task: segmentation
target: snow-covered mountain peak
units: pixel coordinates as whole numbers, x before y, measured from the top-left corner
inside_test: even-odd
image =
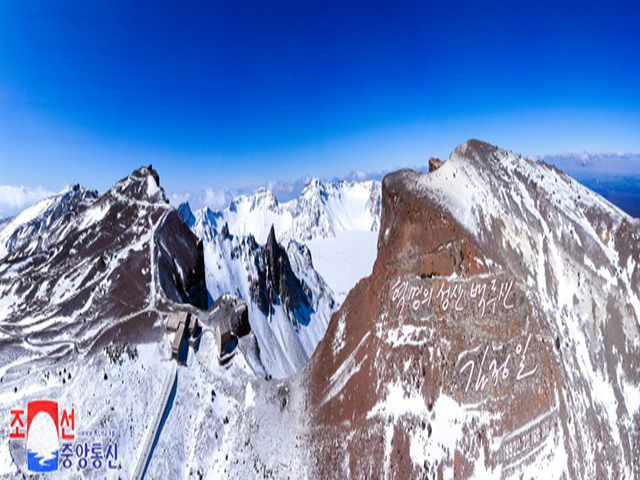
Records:
[[[168,199],[163,189],[160,185],[160,180],[157,171],[150,165],[147,167],[141,167],[115,184],[113,188],[106,193],[122,198],[126,198],[133,201],[139,201],[153,203],[169,203]]]
[[[269,190],[263,187],[261,187],[252,194],[247,194],[241,195],[232,200],[228,208],[229,211],[236,213],[240,215],[245,215],[251,212],[259,212],[264,211],[277,212],[279,204],[275,195]]]
[[[279,204],[277,199],[273,192],[265,188],[259,188],[253,196],[251,210],[266,209],[270,211],[277,211]]]
[[[552,166],[545,163],[524,157],[477,140],[470,140],[457,148],[443,166],[430,175],[418,178],[418,174],[407,172],[409,188],[418,188],[438,197],[471,232],[491,220],[501,217],[509,224],[533,221],[538,225],[544,223],[545,212],[552,205],[569,218],[578,222],[592,218],[599,213],[633,221],[629,216],[595,193]],[[455,190],[455,195],[450,195],[451,188]],[[497,200],[504,197],[504,202]]]
[[[316,177],[312,177],[306,181],[305,185],[301,192],[300,197],[305,198],[321,195],[326,195],[327,188],[327,184],[326,184]]]
[[[324,183],[317,177],[311,177],[306,180],[305,185],[305,189],[311,188],[315,188],[317,189],[323,187]]]
[[[202,213],[198,218],[207,223],[215,227],[218,225],[218,221],[221,217],[219,212],[213,210],[206,206],[201,212]]]
[[[178,206],[177,210],[180,217],[183,221],[189,228],[193,228],[196,222],[196,218],[193,213],[190,205],[188,201],[185,201]]]

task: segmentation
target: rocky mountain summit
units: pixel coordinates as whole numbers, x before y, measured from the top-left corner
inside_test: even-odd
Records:
[[[323,478],[339,471],[341,476],[412,478],[509,477],[636,478],[640,471],[640,223],[557,170],[473,139],[458,147],[445,163],[427,176],[406,169],[386,176],[382,188],[382,220],[374,272],[355,287],[332,319],[326,335],[305,371],[315,431],[317,475]]]
[[[161,283],[173,300],[206,307],[207,300],[202,261],[202,247],[170,206],[158,184],[159,178],[153,167],[144,167],[124,178],[103,195],[75,186],[59,195],[44,200],[17,217],[1,231],[2,235],[9,239],[10,252],[0,262],[0,328],[4,334],[0,339],[2,355],[12,355],[23,350],[38,350],[42,355],[76,353],[90,349],[98,339],[103,342],[126,331],[128,340],[153,336],[154,324],[159,317],[157,310],[167,298],[159,293]]]

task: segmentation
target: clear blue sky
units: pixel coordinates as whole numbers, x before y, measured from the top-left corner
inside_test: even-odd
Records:
[[[84,0],[72,2],[9,1],[0,3],[0,184],[39,186],[57,191],[65,182],[78,182],[102,190],[143,163],[154,162],[168,191],[234,187],[313,175],[332,178],[356,169],[371,171],[424,163],[430,155],[444,156],[468,137],[480,138],[529,155],[569,151],[640,151],[640,8],[637,1],[617,2],[508,1],[495,3],[448,1],[429,2],[259,1],[101,2]]]

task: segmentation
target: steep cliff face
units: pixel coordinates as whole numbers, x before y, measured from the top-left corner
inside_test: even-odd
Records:
[[[634,478],[640,470],[640,342],[639,338],[640,224],[555,169],[475,140],[462,144],[444,164],[427,176],[405,170],[387,176],[383,181],[382,216],[377,259],[371,276],[361,281],[331,320],[327,333],[305,372],[317,444],[317,474],[324,477],[335,471],[359,477],[469,477],[473,475],[558,477],[565,474],[572,478]]]
[[[155,238],[158,248],[158,278],[161,286],[169,299],[178,303],[188,303],[206,311],[209,305],[209,300],[206,287],[203,244],[189,229],[182,220],[178,212],[172,210],[167,212],[155,234]]]

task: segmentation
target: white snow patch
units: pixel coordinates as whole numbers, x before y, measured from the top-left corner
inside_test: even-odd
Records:
[[[332,347],[334,358],[337,356],[340,351],[344,348],[345,344],[345,335],[346,315],[344,314],[339,317],[337,326],[334,338],[333,337]]]
[[[255,406],[255,393],[252,386],[251,382],[247,382],[245,397],[245,408],[250,408]]]
[[[371,274],[377,255],[377,241],[378,233],[369,231],[346,231],[338,234],[333,238],[318,238],[308,241],[307,245],[311,252],[314,267],[336,294],[338,302],[342,303],[351,289],[357,284],[359,280]]]

